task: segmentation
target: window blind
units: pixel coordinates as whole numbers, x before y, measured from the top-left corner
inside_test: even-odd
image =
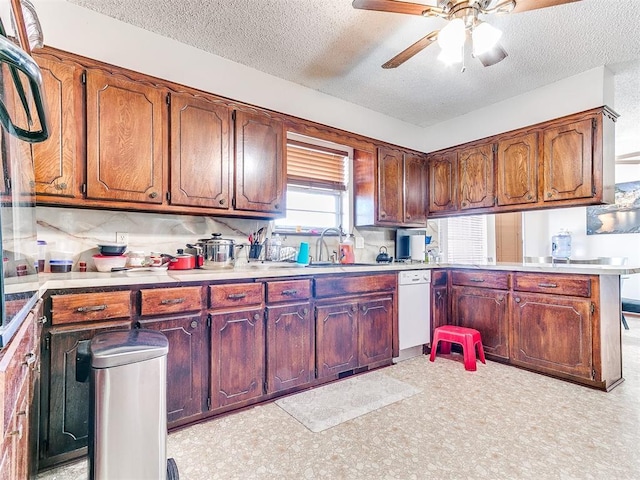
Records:
[[[347,165],[348,153],[293,140],[287,140],[287,183],[295,185],[322,188],[328,188],[334,190],[347,190]]]
[[[447,219],[447,261],[450,263],[465,263],[467,264],[486,263],[487,259],[487,228],[486,219],[484,215],[453,217]]]

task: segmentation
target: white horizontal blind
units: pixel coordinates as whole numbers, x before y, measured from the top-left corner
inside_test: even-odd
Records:
[[[451,217],[446,220],[447,224],[446,247],[448,263],[477,264],[487,263],[487,224],[485,215],[469,216]]]
[[[287,180],[290,185],[327,188],[335,190],[347,190],[347,169],[348,153],[304,143],[299,141],[289,140],[287,146]]]

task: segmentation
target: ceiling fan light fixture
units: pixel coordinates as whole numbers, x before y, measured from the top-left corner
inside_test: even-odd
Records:
[[[437,42],[443,51],[447,51],[460,50],[464,44],[466,39],[466,30],[464,22],[460,17],[452,20],[443,28],[439,31]]]
[[[472,32],[473,54],[475,56],[481,55],[493,49],[501,37],[503,33],[498,29],[485,22],[478,22],[474,27]]]
[[[438,60],[439,60],[447,65],[453,65],[451,64],[461,63],[463,60],[463,48],[462,46],[458,48],[446,49],[442,49],[438,56]]]

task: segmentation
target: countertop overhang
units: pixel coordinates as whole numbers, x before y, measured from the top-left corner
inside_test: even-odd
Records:
[[[230,269],[214,270],[210,269],[143,271],[126,271],[110,273],[88,272],[76,272],[40,275],[40,293],[53,289],[63,289],[124,286],[150,284],[197,282],[279,278],[284,277],[335,274],[373,273],[396,272],[410,270],[439,269],[470,269],[543,273],[559,273],[593,275],[628,275],[640,273],[640,266],[581,264],[502,263],[472,264],[416,263],[367,264],[331,266],[311,268],[297,265],[289,266],[270,266],[266,262],[262,264],[243,265]]]

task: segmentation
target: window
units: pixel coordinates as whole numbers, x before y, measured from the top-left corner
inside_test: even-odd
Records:
[[[287,217],[275,220],[276,231],[314,233],[330,227],[341,227],[348,230],[349,220],[349,201],[348,184],[351,149],[342,146],[305,137],[289,134],[287,145]]]
[[[488,261],[487,222],[486,215],[476,215],[474,216],[467,216],[453,217],[446,219],[440,221],[440,233],[442,240],[440,243],[445,251],[443,253],[445,258],[448,263],[474,264],[483,264]]]

